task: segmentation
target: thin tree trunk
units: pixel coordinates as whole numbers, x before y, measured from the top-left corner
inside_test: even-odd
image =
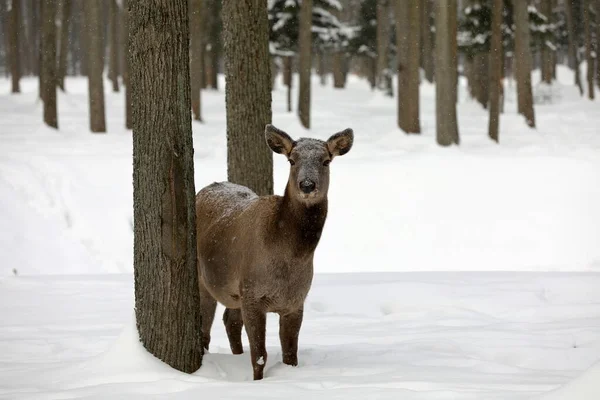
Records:
[[[21,9],[20,16],[18,21],[19,29],[19,34],[20,38],[19,43],[19,51],[21,62],[21,77],[27,75],[31,74],[31,66],[29,58],[29,52],[27,47],[29,34],[26,21],[27,5],[27,0],[21,0]]]
[[[323,51],[319,51],[317,55],[317,64],[318,70],[317,72],[319,76],[321,86],[325,86],[326,84],[327,79],[326,62],[326,56]]]
[[[593,51],[592,32],[590,11],[591,1],[589,0],[582,0],[583,16],[584,21],[585,39],[585,46],[587,69],[586,73],[588,86],[588,98],[593,101],[594,97],[594,75],[595,71],[594,64],[595,57],[593,56],[594,50]]]
[[[203,15],[204,11],[203,4],[203,0],[190,0],[190,56],[191,60],[190,64],[191,100],[193,118],[198,121],[202,121],[201,106],[201,91],[202,75],[204,71],[202,63],[203,59],[204,44],[202,36],[203,28]]]
[[[110,41],[109,46],[110,51],[109,56],[109,77],[112,82],[112,88],[113,92],[119,92],[119,77],[120,73],[119,62],[119,34],[118,30],[119,10],[116,0],[109,0],[109,29],[110,27],[109,37]]]
[[[292,102],[291,91],[293,80],[292,69],[293,57],[289,56],[283,56],[283,82],[287,89],[287,111],[290,112],[292,111]]]
[[[453,92],[455,84],[455,75],[456,63],[454,57],[455,52],[452,48],[454,42],[452,38],[456,37],[455,24],[450,19],[456,14],[451,10],[456,10],[457,7],[456,0],[437,0],[436,19],[435,73],[436,85],[436,135],[437,143],[443,146],[448,146],[454,143],[459,145],[459,137],[456,110],[456,100]]]
[[[527,8],[527,2],[515,1],[513,4],[513,8],[515,28],[515,60],[517,84],[518,106],[518,112],[525,116],[528,126],[535,127],[535,118],[533,104],[531,77],[531,63],[532,65],[530,46],[530,37],[529,22]]]
[[[45,83],[44,85],[45,73],[43,68],[44,56],[44,31],[46,16],[44,13],[44,2],[39,2],[39,20],[41,27],[38,43],[38,54],[39,82],[39,98],[44,102],[45,90]]]
[[[596,0],[595,6],[596,22],[596,83],[600,89],[600,0]]]
[[[9,23],[8,25],[9,33],[8,37],[11,78],[11,93],[20,93],[21,64],[20,55],[20,32],[21,8],[21,0],[11,0],[11,7],[9,11]]]
[[[203,0],[206,2],[204,6],[206,18],[207,42],[206,52],[204,52],[205,72],[205,79],[203,88],[209,88],[218,90],[218,71],[220,52],[221,42],[219,24],[221,17],[221,0]]]
[[[432,6],[430,0],[422,0],[421,9],[421,57],[422,65],[425,75],[425,79],[431,83],[433,83],[434,77],[433,54],[433,43],[430,22],[430,17]]]
[[[577,39],[575,33],[575,27],[573,17],[573,6],[570,0],[564,0],[564,4],[566,17],[569,40],[568,49],[569,53],[569,57],[574,68],[575,72],[575,85],[578,86],[581,95],[583,95],[583,86],[581,80],[579,66],[579,62],[577,54]]]
[[[541,67],[542,71],[542,82],[549,84],[553,83],[552,82],[553,76],[553,61],[554,51],[549,48],[546,44],[544,39],[542,39],[541,47],[542,57],[542,63]],[[541,0],[541,12],[547,19],[548,24],[553,22],[552,7],[552,0]]]
[[[123,82],[125,94],[125,123],[126,129],[132,129],[133,125],[132,110],[132,93],[133,91],[130,85],[131,56],[129,50],[129,26],[130,24],[128,0],[122,0],[123,13],[122,16],[122,24],[123,30],[121,35],[127,39],[123,43],[123,49],[125,56],[123,67]]]
[[[488,136],[494,141],[499,142],[499,127],[500,101],[502,81],[502,56],[503,52],[502,39],[502,24],[503,0],[493,0],[492,9],[492,18],[491,25],[492,29],[489,56],[490,56],[489,67],[490,68],[489,75],[490,79],[489,88],[489,121]]]
[[[377,27],[376,31],[377,49],[377,87],[381,90],[386,90],[387,81],[385,76],[389,67],[388,62],[389,32],[390,21],[389,10],[389,0],[377,0]]]
[[[33,75],[38,76],[40,72],[39,65],[39,58],[38,54],[40,37],[39,18],[39,5],[37,0],[28,0],[28,7],[29,11],[28,18],[30,33],[28,37],[28,42],[31,71]]]
[[[340,51],[338,51],[333,54],[332,61],[332,70],[333,74],[334,88],[340,89],[345,87],[345,83],[344,60],[344,54]]]
[[[311,72],[312,34],[311,30],[312,22],[312,0],[303,0],[300,7],[299,18],[299,89],[298,112],[299,118],[301,123],[305,128],[310,129],[311,78]]]
[[[269,40],[267,0],[249,0],[244,2],[225,1],[222,8],[225,59],[226,63],[226,98],[228,173],[228,180],[248,187],[260,195],[273,194],[273,176],[272,153],[264,141],[265,126],[271,122],[272,115],[271,106]]]
[[[420,82],[419,71],[419,64],[420,30],[419,26],[420,18],[419,0],[398,0],[396,4],[396,22],[398,57],[398,125],[405,133],[420,133],[419,106],[419,86]]]
[[[71,0],[62,0],[60,31],[60,47],[58,67],[58,85],[64,93],[65,89],[64,81],[67,73],[67,61],[68,49],[69,27],[71,16]]]
[[[197,267],[195,197],[189,70],[189,49],[188,0],[130,0],[130,46],[131,84],[135,101],[133,105],[134,261],[135,303],[136,320],[140,341],[148,351],[175,369],[188,373],[198,370],[202,364],[201,324],[199,282]]]
[[[79,39],[80,43],[81,61],[81,72],[83,76],[88,76],[88,69],[89,47],[89,37],[88,39],[89,31],[89,23],[87,19],[86,10],[87,6],[85,2],[76,2],[79,3],[80,27],[81,30]]]
[[[84,5],[86,10],[86,24],[88,28],[87,40],[88,70],[89,109],[90,119],[90,128],[93,133],[106,133],[104,96],[103,77],[103,55],[101,5],[101,0],[86,0]]]
[[[474,81],[474,96],[484,109],[487,109],[489,98],[489,52],[480,52],[474,56],[472,65]]]
[[[452,68],[451,67],[452,81],[451,89],[452,91],[452,97],[456,105],[458,102],[458,44],[457,40],[458,22],[458,10],[456,6],[453,6],[449,11],[449,22],[450,44]],[[455,141],[458,145],[459,140],[458,135],[458,127],[455,133]]]
[[[44,2],[43,15],[43,27],[42,36],[43,60],[42,65],[43,83],[44,121],[48,126],[58,129],[57,106],[56,81],[56,26],[55,22],[56,14],[56,0],[47,0]]]

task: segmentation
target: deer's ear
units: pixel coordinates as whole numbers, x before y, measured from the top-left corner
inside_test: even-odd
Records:
[[[352,147],[353,143],[353,129],[348,128],[331,136],[327,141],[327,146],[329,151],[333,157],[343,155],[349,152]]]
[[[267,124],[265,128],[265,138],[268,145],[275,153],[283,154],[287,156],[291,153],[294,143],[293,139],[286,133],[270,124]]]

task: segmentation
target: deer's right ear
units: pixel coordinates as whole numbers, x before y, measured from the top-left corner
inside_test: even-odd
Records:
[[[283,131],[278,129],[271,124],[267,124],[265,128],[265,138],[268,145],[275,153],[283,154],[287,156],[291,153],[294,143],[293,139],[289,135]]]

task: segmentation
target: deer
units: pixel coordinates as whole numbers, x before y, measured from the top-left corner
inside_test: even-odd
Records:
[[[311,138],[292,139],[287,133],[269,124],[265,128],[266,143],[273,152],[286,156],[290,164],[289,177],[283,196],[274,195],[260,196],[245,186],[227,182],[215,182],[201,189],[196,195],[195,204],[197,221],[196,232],[201,315],[202,319],[201,337],[203,349],[209,350],[211,333],[217,302],[225,306],[223,321],[232,353],[243,354],[242,330],[245,326],[249,344],[254,380],[261,380],[267,360],[265,344],[266,313],[279,313],[279,333],[283,364],[298,366],[298,338],[303,319],[304,303],[313,281],[313,258],[326,220],[328,207],[329,165],[334,158],[349,153],[353,143],[353,131],[349,128],[332,135],[327,141]]]

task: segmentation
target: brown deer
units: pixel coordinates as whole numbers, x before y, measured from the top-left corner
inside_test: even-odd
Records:
[[[274,312],[280,315],[279,333],[284,364],[297,366],[298,337],[303,317],[303,306],[313,278],[313,258],[327,215],[327,195],[329,184],[329,164],[334,157],[347,153],[352,148],[353,132],[350,128],[331,136],[326,142],[316,139],[304,138],[294,141],[284,132],[268,124],[265,129],[266,142],[273,151],[286,156],[290,164],[290,173],[284,196],[258,196],[246,187],[226,182],[212,184],[199,191],[196,197],[198,264],[200,283],[203,346],[208,349],[217,301],[226,307],[223,319],[233,355],[243,353],[241,335],[244,324],[249,340],[254,380],[262,379],[267,356],[265,345],[266,312]]]

